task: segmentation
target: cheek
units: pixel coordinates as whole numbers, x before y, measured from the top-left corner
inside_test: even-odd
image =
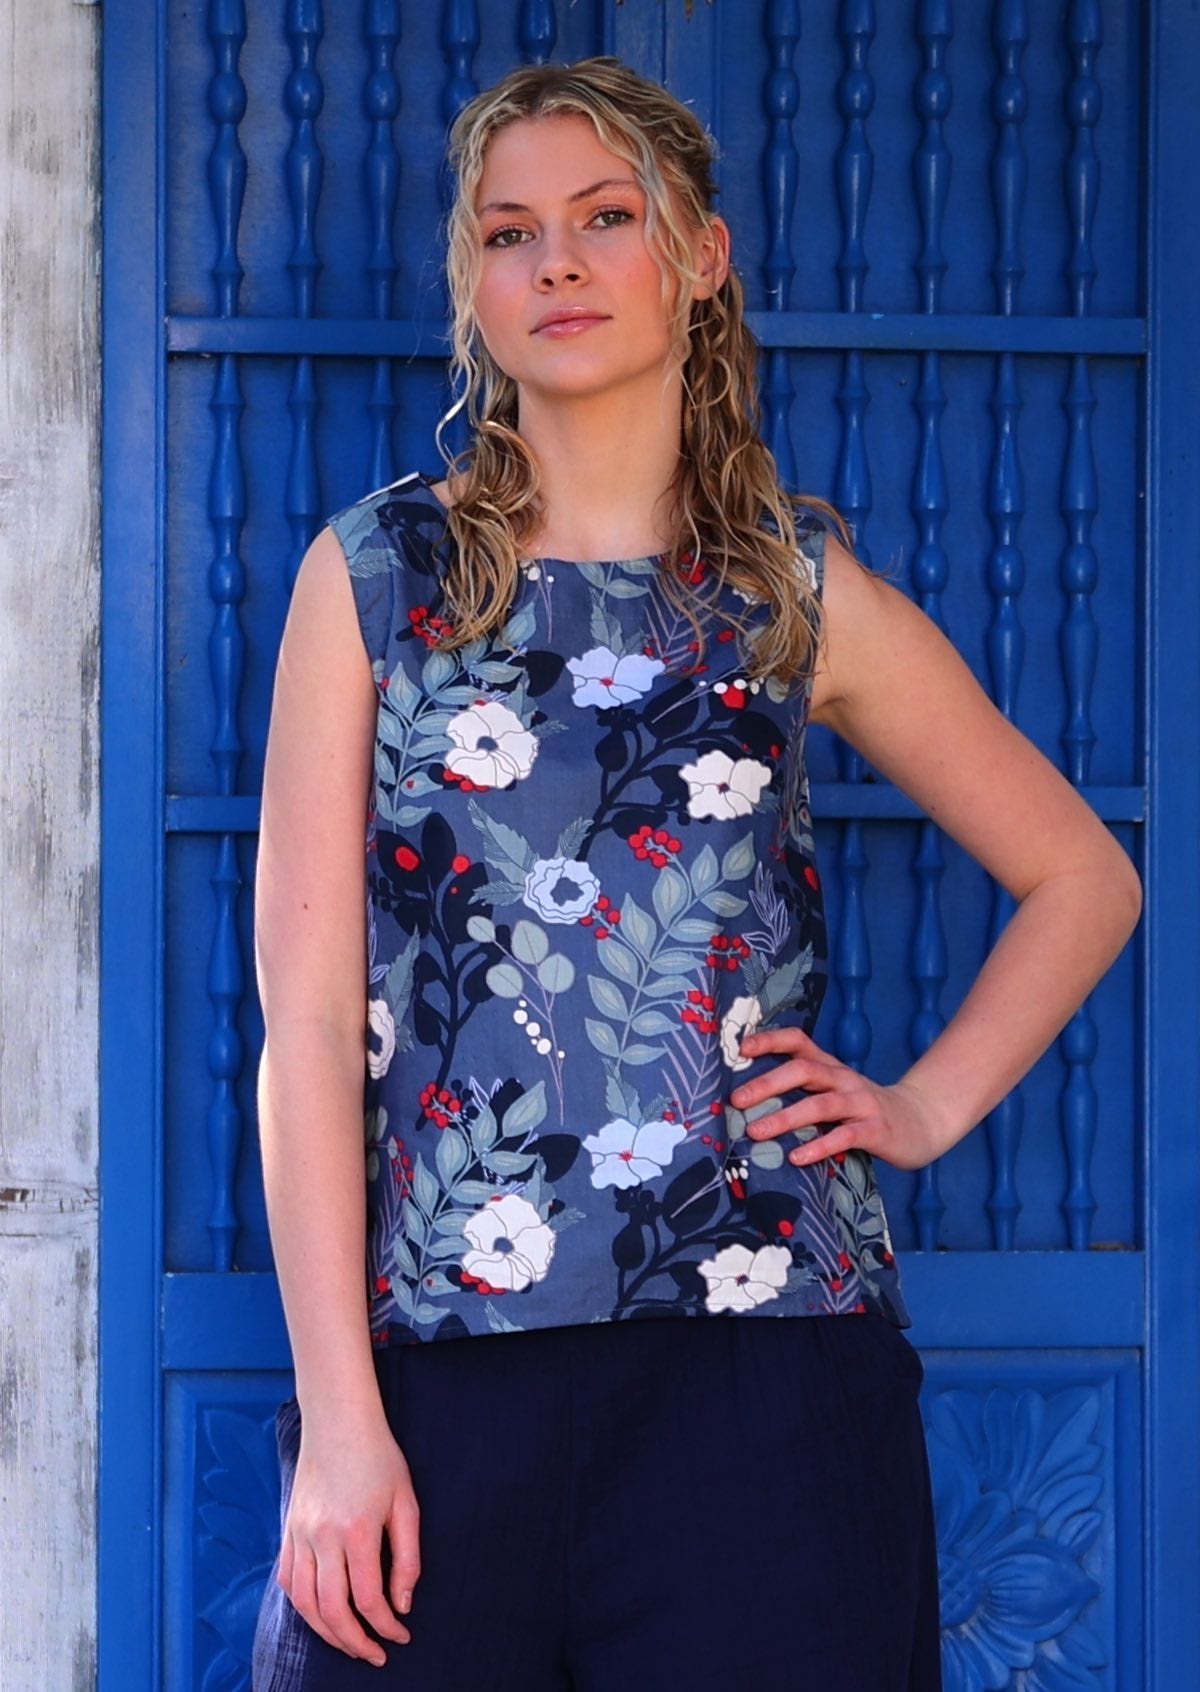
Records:
[[[475,297],[475,313],[481,333],[490,350],[511,341],[516,331],[519,289],[510,278],[484,274],[478,286]]]
[[[662,274],[652,260],[644,258],[630,265],[624,284],[627,299],[638,301],[639,315],[649,328],[653,326],[665,332],[669,297],[666,292]]]

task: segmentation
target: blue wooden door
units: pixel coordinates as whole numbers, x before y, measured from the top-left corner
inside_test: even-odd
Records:
[[[945,627],[1004,711],[1071,777],[1143,868],[1148,900],[1140,934],[1028,1079],[951,1155],[916,1175],[878,1168],[926,1379],[923,1403],[938,1499],[946,1687],[1177,1692],[1200,1682],[1190,1605],[1200,1571],[1197,1495],[1197,891],[1196,643],[1200,632],[1200,356],[1194,302],[1200,15],[1193,0],[572,0],[160,0],[105,0],[101,1692],[247,1688],[250,1637],[279,1529],[272,1409],[292,1388],[261,1193],[253,1094],[261,1025],[252,978],[251,899],[257,807],[274,656],[298,559],[327,514],[412,468],[436,469],[432,426],[445,407],[439,156],[452,113],[518,60],[614,51],[694,104],[719,140],[721,197],[763,352],[764,430],[789,481],[833,498],[854,524],[860,549]],[[981,871],[846,746],[812,735],[814,798],[835,950],[821,1040],[883,1080],[895,1077],[950,1016],[1009,909]]]

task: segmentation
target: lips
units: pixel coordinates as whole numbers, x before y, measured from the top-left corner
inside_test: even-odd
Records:
[[[604,314],[587,311],[550,313],[535,325],[533,333],[549,332],[554,333],[568,333],[576,329],[583,329],[608,320]]]

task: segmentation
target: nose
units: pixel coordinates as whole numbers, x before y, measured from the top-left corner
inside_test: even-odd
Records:
[[[578,281],[583,277],[585,267],[569,235],[547,230],[543,238],[536,271],[536,285],[540,287],[550,284]]]

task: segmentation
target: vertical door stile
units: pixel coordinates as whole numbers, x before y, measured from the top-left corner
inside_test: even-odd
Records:
[[[839,21],[844,67],[837,91],[844,130],[836,161],[836,180],[843,238],[838,264],[842,310],[851,314],[862,310],[868,268],[864,234],[873,181],[874,160],[866,125],[875,100],[875,84],[867,62],[876,27],[874,0],[842,0]],[[832,1042],[838,1058],[861,1072],[869,1057],[873,1032],[865,1001],[872,968],[865,899],[869,867],[862,820],[852,817],[842,823],[838,859],[841,894],[839,927],[833,951],[833,974],[841,999]],[[865,530],[874,500],[864,424],[870,397],[866,383],[862,350],[850,347],[844,354],[838,400],[842,426],[835,476],[834,503],[850,525],[857,554],[868,565],[872,558]],[[862,783],[866,762],[853,746],[837,737],[836,751],[840,781],[849,784]]]
[[[768,132],[762,167],[770,245],[763,263],[767,311],[788,312],[796,265],[792,249],[793,221],[798,175],[798,158],[792,126],[799,104],[799,85],[793,62],[800,35],[799,0],[767,0],[766,31],[770,68],[762,96]],[[788,347],[775,345],[768,348],[762,396],[766,438],[786,487],[795,488],[796,468],[791,439],[791,407],[794,396]]]
[[[380,323],[392,317],[397,268],[393,234],[401,181],[401,162],[393,129],[400,110],[401,90],[394,63],[402,27],[398,0],[365,0],[364,34],[366,39],[368,70],[363,99],[370,135],[364,166],[364,181],[371,240],[367,265],[371,316]],[[371,420],[368,488],[384,487],[396,477],[393,437],[397,407],[393,382],[392,359],[378,354],[371,359],[371,385],[366,407]]]
[[[315,60],[325,32],[321,0],[288,0],[285,30],[291,51],[292,67],[284,88],[284,105],[293,129],[285,165],[294,241],[288,268],[292,281],[293,311],[304,322],[315,316],[315,295],[320,268],[315,245],[315,228],[325,165],[316,134],[316,122],[324,102],[324,87]],[[296,358],[288,406],[291,426],[285,488],[286,517],[289,533],[284,586],[289,596],[301,559],[315,533],[321,516],[315,433],[318,410],[313,355],[303,352]]]
[[[221,799],[236,793],[243,746],[238,721],[245,647],[238,609],[245,595],[246,575],[239,549],[246,508],[245,475],[238,436],[243,405],[236,354],[220,354],[211,406],[215,421],[214,455],[209,487],[209,513],[215,548],[208,579],[213,611],[208,653],[216,722],[211,751]],[[244,990],[244,968],[237,922],[241,881],[235,833],[225,830],[219,835],[212,885],[216,909],[208,972],[213,1018],[206,1053],[212,1088],[207,1120],[212,1193],[208,1223],[214,1268],[221,1273],[232,1268],[239,1224],[234,1188],[244,1126],[236,1089],[244,1061],[243,1041],[236,1022]],[[218,131],[209,159],[209,193],[218,236],[218,255],[212,272],[219,317],[235,317],[243,271],[237,255],[237,238],[246,185],[246,157],[237,134],[248,100],[237,62],[247,33],[244,0],[212,0],[208,24],[215,70],[209,83],[209,110]]]
[[[1022,405],[1015,354],[1003,351],[997,359],[992,406],[995,436],[987,503],[994,537],[987,568],[994,609],[987,643],[993,700],[1008,720],[1014,720],[1026,644],[1019,606],[1026,572],[1018,534],[1026,504],[1019,446],[1019,428]],[[995,0],[992,35],[999,69],[992,90],[992,113],[998,131],[990,175],[998,241],[993,268],[998,312],[1008,318],[1016,312],[1023,274],[1022,226],[1029,172],[1020,132],[1029,101],[1021,64],[1030,38],[1026,0]],[[992,1185],[986,1202],[995,1250],[1013,1250],[1021,1206],[1016,1183],[1016,1164],[1025,1115],[1020,1083],[987,1115],[986,1128],[992,1163]],[[993,878],[989,947],[994,945],[1016,907],[1010,892]]]
[[[1139,1019],[1145,1040],[1146,1114],[1138,1123],[1138,1217],[1144,1248],[1145,1365],[1140,1387],[1145,1531],[1144,1585],[1126,1582],[1132,1597],[1145,1599],[1144,1649],[1130,1650],[1128,1683],[1163,1692],[1200,1686],[1200,1631],[1196,1624],[1196,1593],[1200,1585],[1200,1454],[1196,1410],[1200,1397],[1200,1253],[1196,1248],[1196,1219],[1200,1212],[1200,1148],[1195,1124],[1200,1088],[1200,1043],[1195,1036],[1200,915],[1197,843],[1200,838],[1200,762],[1195,754],[1200,695],[1200,418],[1200,323],[1191,282],[1200,272],[1200,220],[1196,216],[1196,160],[1200,155],[1200,16],[1190,0],[1163,0],[1144,13],[1149,62],[1145,80],[1144,266],[1140,278],[1150,338],[1145,377],[1146,431],[1136,462],[1146,516],[1138,537],[1146,577],[1139,598],[1146,615],[1140,696],[1147,717],[1136,771],[1148,785],[1143,858],[1146,891],[1142,944],[1146,989]]]
[[[950,0],[920,0],[916,27],[924,64],[916,86],[916,107],[923,127],[914,162],[915,188],[924,241],[916,263],[923,311],[931,315],[941,311],[941,288],[947,266],[942,241],[952,162],[943,127],[953,98],[945,57],[953,31]],[[941,539],[949,506],[940,430],[945,404],[939,351],[927,350],[921,354],[921,373],[915,405],[920,423],[920,445],[913,494],[913,513],[919,537],[912,565],[913,583],[923,610],[942,628],[941,597],[948,579],[948,563]],[[946,940],[939,905],[939,888],[944,866],[939,831],[927,818],[919,824],[919,842],[914,867],[917,890],[917,917],[911,953],[911,969],[918,1004],[909,1030],[913,1056],[920,1057],[945,1026],[938,1000],[948,972]],[[936,1250],[944,1208],[936,1159],[920,1171],[913,1206],[920,1250]]]
[[[161,1169],[165,957],[163,895],[166,879],[164,804],[162,505],[167,350],[161,125],[167,98],[163,68],[164,18],[127,0],[111,0],[102,13],[101,81],[103,170],[101,329],[100,809],[101,815],[99,1002],[99,1343],[96,1502],[97,1692],[149,1692],[161,1670],[162,1536],[157,1468],[163,1435],[161,1295],[164,1227]]]
[[[1074,354],[1064,405],[1068,421],[1068,443],[1062,487],[1062,512],[1069,540],[1061,560],[1061,582],[1069,604],[1061,631],[1061,650],[1068,705],[1068,724],[1063,737],[1070,780],[1078,787],[1089,782],[1095,735],[1090,715],[1098,647],[1098,632],[1092,604],[1098,581],[1098,561],[1090,533],[1098,510],[1098,490],[1092,439],[1092,419],[1095,408],[1088,355]],[[1100,184],[1100,165],[1093,132],[1100,116],[1101,90],[1095,75],[1096,57],[1103,39],[1099,0],[1071,0],[1066,27],[1072,73],[1066,93],[1066,111],[1072,139],[1064,175],[1072,247],[1067,269],[1073,315],[1082,318],[1089,314],[1097,269],[1091,242]],[[1092,1187],[1092,1160],[1097,1130],[1098,1104],[1092,1073],[1099,1040],[1088,1000],[1071,1017],[1059,1040],[1068,1075],[1061,1097],[1061,1129],[1067,1157],[1068,1187],[1062,1206],[1072,1250],[1087,1250],[1096,1203]]]

